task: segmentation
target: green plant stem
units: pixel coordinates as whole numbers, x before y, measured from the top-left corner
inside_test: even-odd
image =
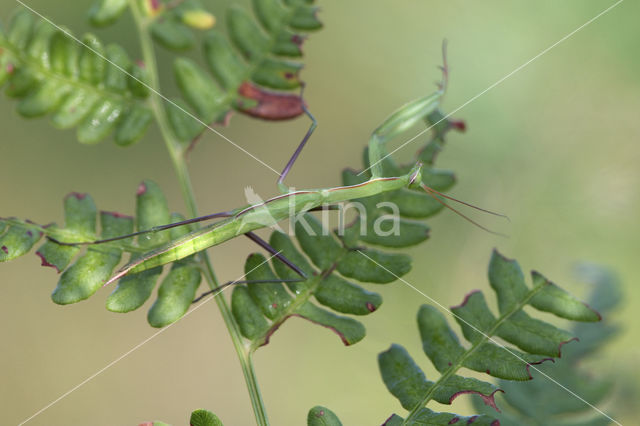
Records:
[[[152,90],[150,101],[152,109],[169,153],[179,182],[188,213],[192,217],[198,217],[198,212],[192,185],[185,159],[185,148],[175,137],[168,124],[163,103],[163,99],[159,94],[159,84],[157,63],[153,43],[148,31],[149,19],[145,18],[136,0],[129,0],[129,4],[138,29],[144,61],[149,75],[149,85]],[[251,352],[248,346],[244,344],[239,328],[232,315],[229,305],[224,297],[220,296],[215,299],[237,353],[245,379],[256,419],[258,425],[265,426],[269,424],[253,365]],[[206,279],[211,289],[217,288],[219,284],[214,272],[211,261],[206,251],[202,251],[199,256],[203,265],[203,271]]]

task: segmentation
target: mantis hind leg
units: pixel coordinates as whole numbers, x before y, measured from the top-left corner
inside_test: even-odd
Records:
[[[234,285],[243,284],[255,284],[276,283],[299,282],[306,280],[307,276],[303,271],[281,253],[253,232],[247,232],[245,236],[266,250],[285,265],[302,277],[299,279],[283,279],[255,280],[240,280],[230,281],[202,294],[193,300],[192,304],[196,303],[210,295],[216,296],[222,292],[227,288]]]
[[[244,235],[258,245],[263,248],[273,256],[275,257],[288,267],[299,275],[305,280],[308,276],[297,266],[291,261],[260,237],[256,234],[252,232],[248,232]]]
[[[304,147],[317,127],[317,121],[307,108],[302,99],[302,107],[304,112],[311,119],[311,124],[307,132],[289,160],[281,173],[279,178],[277,182],[279,188],[282,193],[288,193],[289,189],[284,183],[284,181],[293,166],[295,162],[298,158]],[[304,85],[300,97],[302,98],[304,90]]]

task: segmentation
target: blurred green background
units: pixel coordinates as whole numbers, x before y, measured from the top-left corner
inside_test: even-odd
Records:
[[[640,119],[639,3],[626,1],[455,114],[468,122],[468,133],[452,135],[438,166],[455,170],[460,180],[452,193],[461,199],[509,214],[510,225],[486,216],[481,221],[510,235],[509,240],[492,236],[445,212],[432,221],[432,240],[411,251],[415,268],[405,279],[447,307],[459,303],[472,288],[490,292],[485,270],[493,247],[520,261],[524,270],[536,269],[581,297],[588,291],[571,274],[576,261],[589,261],[614,268],[625,286],[626,303],[613,320],[625,323],[625,332],[594,361],[593,374],[615,374],[619,395],[603,405],[621,423],[633,424],[633,391],[638,378],[640,328],[637,319],[640,191]],[[453,110],[614,3],[605,1],[421,1],[385,2],[320,0],[325,30],[312,35],[306,46],[306,99],[321,124],[288,181],[299,188],[337,186],[342,167],[360,167],[361,152],[372,129],[390,112],[403,103],[433,90],[443,37],[448,39],[451,83],[444,107]],[[131,425],[154,419],[185,425],[193,408],[208,408],[230,426],[255,423],[239,365],[215,304],[209,302],[31,421],[29,425]],[[57,279],[54,270],[39,267],[39,261],[33,254],[1,267],[0,424],[17,424],[157,331],[146,324],[146,308],[127,315],[112,314],[103,308],[109,288],[80,304],[64,307],[53,304],[49,297]],[[381,382],[375,356],[394,342],[405,345],[431,378],[436,377],[420,346],[415,317],[419,305],[430,302],[401,283],[375,287],[386,299],[379,312],[363,320],[369,333],[365,340],[348,349],[328,330],[292,318],[256,356],[256,368],[272,425],[304,424],[309,407],[319,404],[333,408],[347,425],[379,424],[393,412],[405,413]],[[28,122],[16,116],[13,102],[4,97],[0,103],[0,215],[29,218],[40,223],[62,220],[61,199],[70,191],[91,192],[100,208],[132,214],[136,185],[144,178],[154,179],[167,191],[172,209],[183,211],[180,193],[158,132],[153,131],[134,148],[122,149],[109,142],[89,147],[76,143],[73,132],[57,132],[43,119]],[[276,194],[274,174],[212,133],[201,141],[190,163],[201,212],[212,212],[243,205],[243,188],[251,184],[261,196]],[[306,119],[273,125],[237,116],[223,133],[276,169],[280,169],[306,129]],[[78,34],[90,30],[84,18],[91,0],[60,3],[34,0],[27,4]],[[222,281],[239,277],[246,254],[256,249],[242,238],[210,250]],[[133,57],[140,54],[129,16],[110,29],[96,31],[101,38],[125,44]],[[175,93],[170,76],[170,55],[160,51],[166,94]],[[409,160],[421,144],[419,140],[398,152],[398,159]],[[17,4],[7,0],[0,3],[0,15],[5,23]],[[204,2],[221,18],[230,1]],[[461,397],[448,411],[471,413],[468,402]]]

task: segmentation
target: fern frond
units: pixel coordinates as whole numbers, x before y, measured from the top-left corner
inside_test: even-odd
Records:
[[[55,241],[76,242],[92,241],[98,238],[97,223],[99,218],[102,239],[115,237],[133,232],[135,223],[137,229],[142,230],[182,220],[182,216],[169,213],[166,200],[159,187],[151,181],[144,181],[137,190],[137,218],[109,212],[98,212],[95,203],[89,195],[73,193],[66,197],[64,204],[65,227],[55,225],[41,226],[29,222],[12,219],[0,219],[0,262],[11,260],[28,253],[43,236],[50,237],[35,251],[42,261],[42,265],[55,268],[61,275],[51,299],[59,304],[77,303],[90,297],[109,279],[125,253],[132,253],[133,257],[180,237],[189,231],[188,227],[175,228],[169,232],[140,236],[136,244],[130,239],[89,246],[84,253],[79,246],[61,245]],[[148,320],[153,327],[162,327],[176,321],[184,315],[194,299],[196,292],[201,280],[201,270],[195,258],[191,256],[173,264],[159,287],[157,299],[149,311]],[[114,312],[128,312],[139,308],[148,300],[162,272],[162,266],[122,278],[107,300],[106,308]]]
[[[565,389],[547,380],[539,373],[533,371],[532,375],[537,379],[526,385],[500,380],[498,386],[505,391],[504,400],[508,404],[503,413],[495,414],[503,426],[513,426],[522,424],[537,425],[541,426],[551,424],[567,426],[590,425],[594,426],[611,424],[610,420],[576,398],[567,397]],[[554,378],[557,382],[576,393],[593,405],[597,405],[610,395],[614,382],[603,374],[596,375],[587,373],[580,363],[593,356],[595,352],[618,334],[620,326],[604,321],[597,324],[578,324],[572,328],[572,333],[580,339],[580,345],[569,345],[563,352],[563,365],[545,365],[538,368],[545,374]],[[612,272],[602,268],[586,265],[579,270],[582,279],[593,286],[588,304],[606,317],[617,307],[622,298],[620,286]],[[478,412],[486,412],[486,408],[474,398],[474,405]]]
[[[466,340],[472,345],[467,348],[461,345],[456,335],[449,327],[443,315],[434,307],[427,305],[421,307],[418,314],[418,324],[425,353],[442,376],[435,382],[427,380],[424,374],[404,348],[395,344],[388,350],[380,354],[378,360],[383,380],[388,389],[410,413],[403,424],[423,424],[428,420],[432,424],[448,424],[463,419],[459,416],[434,412],[424,407],[432,400],[449,405],[460,395],[469,393],[478,395],[486,405],[497,409],[494,397],[496,392],[503,390],[488,382],[457,375],[458,370],[463,367],[506,380],[517,381],[531,380],[530,366],[561,356],[562,345],[576,339],[570,333],[545,322],[530,317],[523,309],[527,306],[570,320],[591,322],[600,320],[599,314],[536,272],[532,272],[533,287],[528,287],[518,264],[494,251],[489,268],[489,281],[497,295],[499,316],[495,317],[489,309],[481,292],[477,291],[470,293],[459,306],[451,308]],[[476,418],[473,424],[494,424],[491,417],[484,415]],[[506,349],[496,344],[494,338],[500,338],[514,346]],[[390,424],[401,424],[398,415],[390,419]]]
[[[322,226],[310,215],[305,215],[303,219],[314,230],[315,236],[309,236],[302,225],[296,225],[296,235],[304,252],[314,262],[315,268],[294,245],[291,239],[285,233],[275,232],[271,235],[270,244],[300,268],[309,278],[300,282],[287,282],[288,291],[282,283],[237,286],[232,293],[232,311],[244,336],[251,341],[254,349],[268,343],[270,337],[285,320],[293,316],[298,316],[335,331],[346,345],[354,344],[365,337],[365,329],[361,323],[351,318],[333,313],[320,307],[312,301],[312,297],[320,304],[340,313],[355,315],[366,315],[375,311],[382,302],[381,295],[366,290],[343,277],[364,281],[375,280],[379,283],[388,283],[395,279],[388,271],[373,263],[363,265],[363,256],[340,245],[337,239],[330,235],[323,235]],[[277,260],[272,261],[275,272],[266,264],[263,256],[254,254],[249,257],[245,267],[248,280],[295,280],[301,277]],[[410,266],[409,256],[398,254],[388,254],[368,249],[366,254],[374,258],[388,269],[400,275],[406,274]]]
[[[253,0],[253,7],[257,20],[241,7],[234,6],[229,9],[226,21],[231,42],[217,30],[207,33],[203,47],[207,71],[188,58],[178,58],[174,64],[174,73],[183,99],[173,99],[179,107],[168,106],[167,113],[175,134],[181,141],[189,141],[201,132],[205,126],[194,121],[184,110],[191,112],[205,123],[226,122],[232,109],[259,118],[270,120],[281,120],[297,117],[303,113],[301,97],[286,92],[300,87],[301,82],[298,75],[303,63],[292,59],[302,57],[302,44],[305,39],[303,32],[319,29],[322,25],[316,16],[317,10],[312,1],[300,0]]]
[[[125,146],[136,142],[142,137],[152,121],[152,114],[145,101],[149,93],[143,85],[123,72],[120,67],[143,82],[147,76],[144,67],[131,61],[123,48],[114,44],[104,46],[94,35],[86,34],[82,41],[94,50],[83,47],[47,22],[34,19],[30,11],[20,10],[13,16],[6,34],[0,32],[0,85],[7,83],[6,95],[19,99],[17,110],[22,116],[30,118],[52,114],[51,121],[54,126],[64,129],[77,127],[77,135],[80,142],[90,144],[98,143],[112,133],[118,145]],[[94,51],[108,58],[115,66],[98,56]]]

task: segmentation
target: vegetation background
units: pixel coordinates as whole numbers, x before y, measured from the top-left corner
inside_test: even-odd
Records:
[[[625,286],[626,302],[615,318],[625,324],[625,332],[593,363],[593,374],[615,374],[619,394],[608,406],[618,421],[632,423],[632,394],[640,375],[637,366],[640,355],[637,309],[640,305],[638,278],[640,187],[640,56],[638,52],[640,3],[626,1],[457,113],[468,125],[467,135],[452,134],[439,166],[456,170],[460,181],[452,193],[460,198],[510,215],[512,223],[494,225],[511,235],[509,239],[496,238],[445,212],[432,221],[432,240],[412,251],[414,267],[407,280],[446,306],[457,304],[473,288],[487,289],[486,268],[492,246],[519,260],[526,270],[534,268],[580,296],[588,291],[575,280],[571,270],[576,261],[589,261],[615,268]],[[371,131],[391,111],[408,100],[432,91],[439,74],[441,40],[448,38],[451,84],[444,107],[451,111],[614,3],[593,0],[518,2],[422,1],[386,2],[320,0],[325,28],[306,42],[306,99],[321,124],[288,181],[299,188],[337,185],[342,167],[360,167],[361,153]],[[57,279],[53,270],[38,267],[38,259],[33,254],[1,267],[0,328],[1,401],[0,424],[17,424],[155,332],[146,324],[146,308],[127,315],[112,314],[103,308],[108,288],[86,302],[66,307],[54,305],[49,297]],[[210,408],[229,426],[254,422],[238,361],[213,302],[181,321],[30,422],[31,426],[57,424],[136,424],[152,418],[183,425],[194,408]],[[256,368],[271,421],[276,425],[303,424],[309,408],[318,403],[333,408],[346,424],[379,424],[399,406],[380,380],[375,356],[394,342],[404,344],[429,375],[434,370],[421,352],[415,318],[419,305],[429,302],[401,283],[376,288],[386,300],[378,313],[363,319],[369,334],[362,342],[346,349],[331,332],[296,319],[290,320],[256,356]],[[95,147],[78,145],[72,132],[55,131],[45,120],[26,121],[17,117],[12,100],[0,101],[0,215],[26,217],[41,223],[62,220],[62,198],[70,191],[91,192],[101,209],[133,213],[135,187],[144,177],[157,181],[167,192],[172,210],[183,211],[179,190],[158,133],[154,130],[134,148],[121,149],[108,142]],[[243,189],[250,184],[263,196],[276,194],[275,175],[212,133],[206,135],[190,160],[201,212],[219,211],[244,204]],[[221,132],[279,170],[309,125],[305,119],[282,124],[262,123],[238,116]],[[92,30],[84,18],[92,0],[64,2],[29,0],[27,4],[77,33],[95,31],[103,40],[123,43],[134,57],[140,55],[130,16],[107,30]],[[241,275],[245,256],[256,248],[241,238],[212,251],[219,278],[228,281]],[[169,53],[160,52],[166,94],[174,93]],[[231,1],[204,2],[221,18]],[[0,15],[4,23],[18,3],[0,1]],[[407,161],[419,146],[417,141],[398,153]],[[455,412],[470,413],[461,397]]]

